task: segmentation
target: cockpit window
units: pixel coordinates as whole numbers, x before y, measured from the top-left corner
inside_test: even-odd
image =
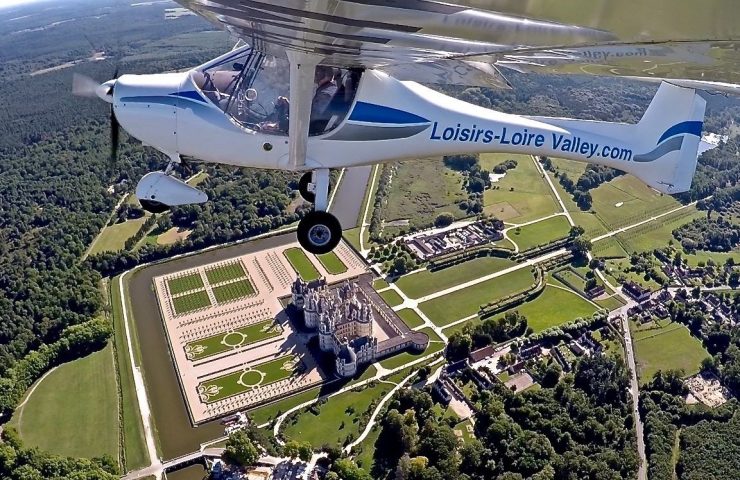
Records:
[[[289,64],[287,59],[274,58],[247,48],[213,62],[194,72],[193,79],[205,96],[231,117],[233,121],[245,128],[275,135],[287,135],[290,111],[289,86]],[[341,69],[320,65],[316,69],[314,81],[315,85],[309,135],[321,135],[334,129],[344,120],[354,100],[362,71],[358,69]]]

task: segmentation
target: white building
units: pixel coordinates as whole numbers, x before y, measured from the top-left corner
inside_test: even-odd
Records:
[[[356,283],[346,282],[338,288],[329,289],[324,278],[307,284],[298,277],[292,287],[292,302],[295,307],[303,311],[306,328],[318,331],[320,349],[324,352],[332,352],[335,357],[335,368],[338,375],[344,377],[354,376],[360,366],[375,361],[379,344],[373,334],[374,315],[371,303]]]

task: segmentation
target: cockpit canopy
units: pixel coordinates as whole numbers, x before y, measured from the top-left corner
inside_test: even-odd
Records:
[[[193,80],[206,97],[231,117],[234,122],[246,129],[272,134],[287,136],[290,111],[289,86],[289,62],[285,59],[269,56],[245,46],[206,64],[193,72]],[[343,69],[319,65],[315,74],[315,93],[313,99],[309,135],[320,135],[330,132],[340,124],[348,114],[354,100],[362,73],[361,69]]]

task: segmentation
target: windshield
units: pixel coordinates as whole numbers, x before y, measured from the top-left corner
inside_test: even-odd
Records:
[[[242,127],[275,135],[287,135],[290,114],[289,83],[290,66],[287,59],[272,57],[247,48],[216,62],[212,62],[194,73],[195,83],[208,98]],[[319,65],[315,72],[310,128],[309,135],[320,135],[335,129],[347,115],[354,99],[362,71],[354,69],[342,69]]]

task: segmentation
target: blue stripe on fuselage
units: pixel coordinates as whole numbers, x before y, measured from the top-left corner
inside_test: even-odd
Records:
[[[372,123],[395,124],[410,124],[429,123],[429,120],[417,115],[394,108],[358,101],[354,107],[348,120],[355,121]]]

